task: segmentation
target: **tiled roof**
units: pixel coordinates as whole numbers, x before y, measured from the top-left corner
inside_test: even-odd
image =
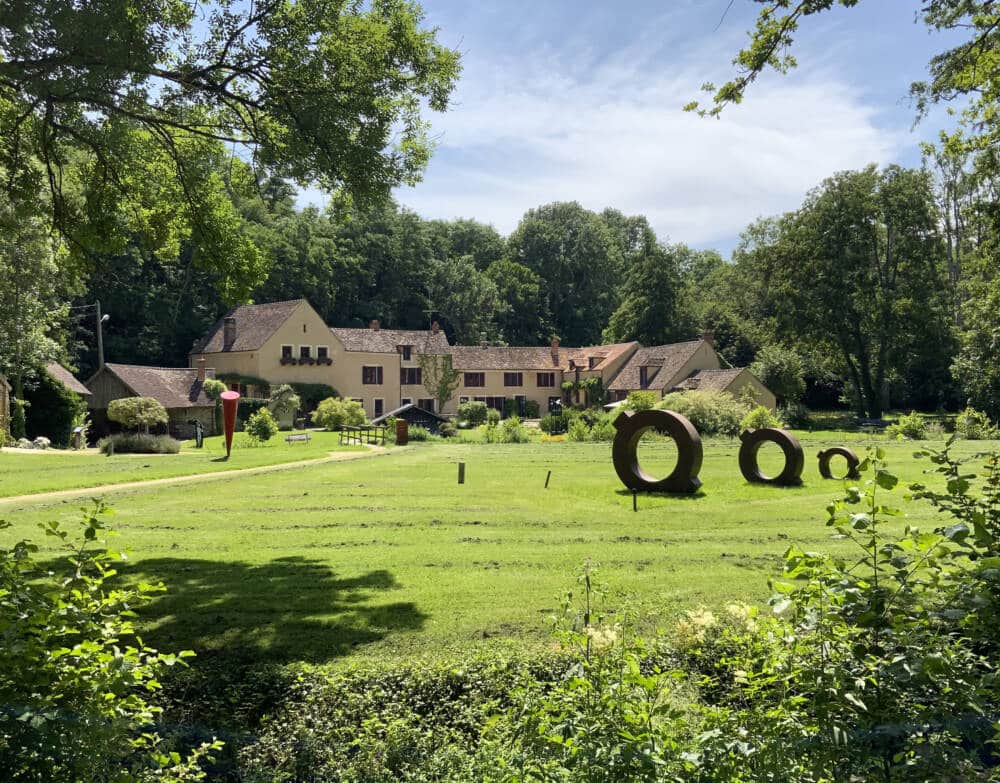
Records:
[[[408,403],[371,420],[370,425],[376,425],[384,423],[387,419],[400,416],[403,412],[414,409],[427,416],[438,420],[442,422],[448,421],[447,417],[442,416],[434,412],[420,407],[413,403]]]
[[[495,347],[455,346],[450,349],[454,368],[460,370],[561,370],[560,360],[554,359],[551,347]]]
[[[639,343],[634,342],[579,348],[560,349],[567,353],[565,370],[572,369],[569,365],[571,361],[579,363],[581,369],[603,370],[623,354],[638,347]],[[592,357],[599,360],[591,368],[589,361]]]
[[[216,353],[226,351],[236,352],[258,350],[285,322],[306,299],[252,305],[240,305],[227,312],[193,348],[191,353]],[[233,345],[227,348],[224,345],[224,322],[227,317],[236,318],[236,337]]]
[[[407,330],[359,328],[334,328],[329,329],[347,351],[354,352],[383,353],[396,353],[399,346],[411,345],[418,354],[449,354],[449,343],[443,331],[434,332],[430,330]]]
[[[49,362],[46,366],[46,370],[49,375],[71,391],[82,396],[91,396],[91,391],[68,370],[58,363],[54,362]]]
[[[104,370],[111,372],[138,396],[155,398],[167,409],[214,406],[213,402],[206,396],[202,388],[202,382],[198,380],[198,370],[191,368],[163,368],[107,363]],[[214,370],[207,370],[206,375],[214,378]]]
[[[632,356],[615,379],[608,386],[609,390],[631,391],[644,388],[640,383],[640,368],[644,366],[660,368],[647,379],[646,389],[663,391],[684,364],[691,358],[703,341],[695,340],[686,342],[641,348]]]
[[[724,391],[744,372],[746,368],[731,368],[729,369],[707,370],[699,370],[676,385],[677,390]]]

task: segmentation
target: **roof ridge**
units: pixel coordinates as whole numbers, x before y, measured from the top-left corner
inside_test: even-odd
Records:
[[[132,368],[136,369],[169,370],[175,370],[192,371],[197,372],[199,368],[185,367],[163,367],[151,365],[144,365],[128,364],[112,362],[105,362],[105,366]]]

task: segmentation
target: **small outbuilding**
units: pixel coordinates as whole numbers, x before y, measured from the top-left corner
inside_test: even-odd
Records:
[[[94,427],[100,431],[110,431],[107,415],[107,407],[113,400],[131,397],[147,397],[159,401],[168,412],[168,433],[175,437],[185,439],[193,438],[195,433],[194,421],[200,422],[206,433],[215,433],[215,404],[205,393],[203,387],[205,379],[214,376],[214,370],[206,370],[203,363],[199,368],[164,368],[107,363],[86,382],[92,396],[87,402],[93,413]]]
[[[408,403],[384,414],[372,420],[370,424],[378,426],[385,423],[389,418],[402,419],[408,422],[409,426],[420,426],[437,435],[441,425],[449,420],[445,417],[420,407],[412,403]]]
[[[746,368],[731,368],[727,369],[701,370],[697,371],[676,386],[674,391],[689,391],[693,390],[723,392],[737,398],[752,397],[757,404],[768,408],[773,412],[776,408],[776,397],[755,375]]]
[[[92,395],[90,390],[67,369],[57,362],[50,362],[45,365],[45,370],[47,374],[60,383],[68,390],[79,396],[85,401],[89,400]]]

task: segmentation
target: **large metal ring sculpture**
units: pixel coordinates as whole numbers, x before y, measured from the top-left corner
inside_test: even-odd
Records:
[[[818,452],[819,466],[819,472],[824,479],[860,479],[860,460],[854,451],[847,447],[837,446]],[[831,459],[835,456],[841,456],[846,460],[848,469],[846,474],[840,477],[834,476],[831,469]]]
[[[681,493],[694,493],[702,486],[698,476],[702,465],[703,451],[701,439],[696,429],[684,416],[670,411],[658,410],[648,410],[639,412],[625,412],[614,421],[617,430],[612,449],[613,462],[617,474],[626,487],[635,490],[654,492]],[[674,440],[678,451],[677,463],[670,475],[662,479],[657,479],[647,474],[641,469],[637,454],[637,448],[642,435],[651,429]]]
[[[776,428],[747,429],[739,436],[742,442],[739,453],[739,464],[741,472],[748,482],[787,486],[801,485],[801,476],[804,465],[804,455],[801,445],[793,435],[785,430]],[[784,451],[785,461],[783,469],[779,475],[772,477],[762,474],[758,464],[758,451],[765,442],[774,442]]]

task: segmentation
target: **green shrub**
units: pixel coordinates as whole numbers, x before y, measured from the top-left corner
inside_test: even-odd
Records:
[[[260,410],[266,408],[268,403],[267,400],[257,398],[241,397],[238,402],[237,407],[237,429],[241,431],[245,429],[246,422]]]
[[[757,406],[746,415],[740,422],[740,428],[744,430],[751,429],[778,428],[782,426],[782,422],[765,406]]]
[[[567,431],[567,439],[571,441],[582,442],[588,440],[590,435],[590,430],[582,418],[575,418],[570,424]]]
[[[779,400],[786,403],[799,401],[805,393],[804,365],[802,359],[796,351],[779,344],[772,344],[764,347],[758,352],[750,370]]]
[[[795,429],[806,429],[810,427],[811,423],[811,418],[809,410],[805,405],[799,402],[788,402],[779,408],[778,413],[780,420],[784,422],[786,426]]]
[[[614,416],[605,416],[594,424],[589,433],[589,440],[596,442],[610,442],[614,440],[617,431],[613,424]]]
[[[961,437],[970,440],[992,439],[998,437],[998,429],[990,420],[986,413],[977,410],[969,406],[955,418],[955,433]]]
[[[540,415],[539,403],[536,400],[528,399],[525,402],[525,418],[533,419],[537,419]]]
[[[107,416],[110,421],[117,422],[127,429],[140,430],[145,433],[149,432],[150,427],[161,425],[165,426],[168,421],[168,414],[163,405],[153,398],[143,397],[130,397],[110,401],[107,410]]]
[[[469,401],[458,405],[458,418],[465,426],[472,427],[479,426],[487,422],[488,409],[484,401]]]
[[[658,398],[658,394],[653,391],[632,391],[628,395],[622,408],[635,411],[642,411],[654,408],[657,404]]]
[[[28,405],[25,426],[26,437],[33,440],[40,436],[47,437],[51,442],[60,447],[68,447],[74,422],[87,408],[86,403],[76,394],[50,375],[46,370],[42,369],[39,373],[36,387],[27,389],[25,395]]]
[[[502,442],[507,443],[528,443],[531,439],[530,432],[523,424],[520,418],[516,416],[512,416],[502,422],[499,428],[502,434]]]
[[[293,389],[291,385],[284,384],[272,389],[268,403],[268,409],[274,414],[276,418],[280,419],[286,416],[293,416],[296,410],[300,408],[302,404],[301,396]]]
[[[337,390],[327,384],[315,383],[295,383],[289,384],[300,398],[300,407],[304,410],[313,410],[318,406],[320,402],[326,399],[339,397]]]
[[[261,407],[248,418],[244,426],[244,430],[248,436],[260,442],[265,442],[269,440],[278,433],[279,429],[278,423],[271,412],[267,407]]]
[[[181,446],[180,442],[166,435],[153,435],[145,433],[118,433],[101,439],[98,445],[100,452],[107,455],[132,453],[143,454],[178,454]]]
[[[501,415],[499,411],[493,408],[489,408],[487,412],[486,423],[491,425],[495,425],[499,423],[501,419]]]
[[[921,440],[925,439],[927,434],[925,421],[921,415],[911,411],[911,414],[900,416],[895,423],[886,428],[886,435],[891,438],[915,440]]]
[[[362,426],[366,420],[365,413],[362,405],[355,400],[346,400],[342,398],[331,397],[321,401],[313,414],[313,422],[318,426],[330,431],[346,426]]]
[[[424,427],[417,425],[410,425],[408,429],[408,437],[410,441],[422,442],[430,440],[432,436],[430,432]]]
[[[156,723],[162,711],[149,701],[166,669],[192,654],[169,655],[149,648],[134,634],[133,612],[164,587],[140,583],[134,588],[114,578],[121,555],[96,549],[95,543],[106,530],[103,520],[107,509],[97,501],[91,510],[85,512],[78,538],[54,521],[40,526],[69,557],[56,569],[32,559],[39,548],[26,540],[0,551],[0,628],[4,637],[0,649],[0,763],[5,779],[19,782],[68,781],[140,783],[192,781],[201,779],[199,761],[219,744],[202,745],[187,757],[174,756],[158,734]]]
[[[539,423],[539,427],[542,432],[551,435],[556,435],[566,433],[568,428],[568,417],[565,413],[551,413],[542,418]]]
[[[439,435],[443,438],[449,438],[457,436],[457,428],[452,422],[443,422],[439,428]]]
[[[750,411],[748,406],[723,392],[691,391],[673,393],[665,397],[658,405],[659,409],[671,410],[686,417],[702,436],[723,435],[733,437],[739,434],[742,420]]]

